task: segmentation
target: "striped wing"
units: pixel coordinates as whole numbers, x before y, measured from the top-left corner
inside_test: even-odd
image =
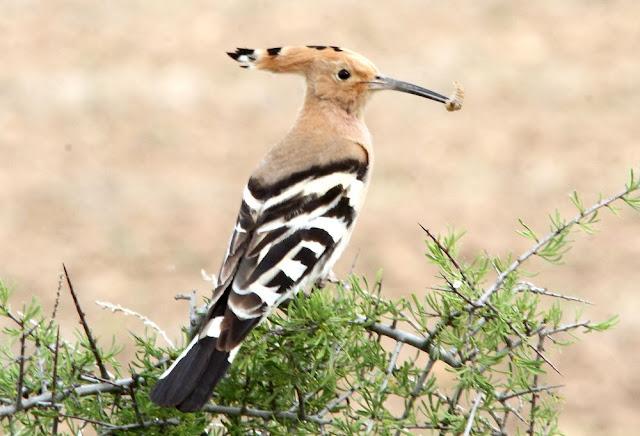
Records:
[[[251,179],[245,190],[238,218],[218,280],[206,321],[188,346],[160,378],[151,395],[152,400],[161,406],[174,406],[183,411],[199,410],[209,398],[215,386],[224,375],[249,331],[282,301],[290,297],[292,293],[304,288],[328,273],[346,244],[363,196],[367,167],[358,161],[349,160],[296,173],[273,185],[264,186]]]
[[[217,344],[219,350],[231,351],[266,314],[294,292],[311,284],[328,272],[347,241],[364,193],[364,172],[359,161],[349,161],[296,173],[275,185],[264,187],[252,180],[245,189],[241,209],[220,276],[220,281],[214,297],[225,301],[225,312],[221,314],[217,300],[208,325],[218,328],[205,327],[200,335],[219,334]],[[222,316],[222,322],[215,319]]]

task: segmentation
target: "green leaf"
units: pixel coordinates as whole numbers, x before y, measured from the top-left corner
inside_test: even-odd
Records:
[[[594,331],[599,332],[605,331],[610,329],[614,327],[619,321],[619,315],[614,315],[604,321],[597,323],[591,323],[586,327],[588,332]]]
[[[585,214],[585,209],[584,205],[577,192],[577,191],[574,190],[570,196],[571,201],[581,214]]]
[[[518,221],[520,225],[525,229],[523,230],[518,230],[517,233],[526,238],[535,241],[536,243],[540,241],[539,240],[537,236],[533,230],[527,225],[525,224],[523,220],[519,218]]]

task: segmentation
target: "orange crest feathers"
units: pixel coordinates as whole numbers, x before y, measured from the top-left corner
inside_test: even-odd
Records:
[[[238,62],[242,68],[253,68],[262,69],[278,73],[304,73],[312,62],[320,57],[327,59],[335,58],[339,60],[342,49],[335,46],[324,46],[314,45],[312,46],[300,46],[276,47],[265,49],[258,49],[238,48],[233,52],[226,52],[230,57]]]

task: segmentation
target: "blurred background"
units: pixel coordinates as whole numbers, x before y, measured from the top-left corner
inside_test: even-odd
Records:
[[[301,79],[239,69],[223,52],[236,47],[266,47],[300,44],[326,44],[348,47],[369,57],[383,73],[449,94],[456,79],[465,86],[467,98],[463,111],[449,114],[439,105],[406,94],[380,93],[370,103],[367,118],[377,153],[373,182],[350,247],[336,270],[342,276],[349,270],[356,255],[355,272],[370,278],[383,269],[386,297],[425,292],[436,283],[435,270],[426,264],[420,223],[441,234],[452,228],[466,231],[461,255],[465,260],[484,250],[495,255],[524,252],[529,244],[515,233],[519,217],[540,232],[547,230],[547,214],[555,209],[573,215],[567,195],[576,188],[589,204],[622,188],[630,167],[640,164],[640,3],[635,1],[429,1],[367,2],[177,1],[2,1],[0,10],[0,277],[14,289],[14,306],[36,295],[49,308],[53,305],[62,261],[67,264],[89,319],[104,344],[114,335],[131,351],[130,331],[141,331],[140,322],[102,311],[92,302],[98,299],[118,303],[150,316],[176,339],[187,314],[186,304],[173,302],[174,294],[197,288],[200,296],[210,293],[199,271],[217,272],[236,215],[244,182],[265,151],[287,132],[303,99]],[[537,284],[592,300],[584,315],[595,320],[619,313],[620,324],[610,333],[587,336],[568,350],[547,352],[564,375],[551,381],[566,384],[562,428],[569,435],[628,435],[640,426],[640,316],[640,216],[625,209],[619,218],[605,212],[596,236],[574,235],[576,245],[560,268],[533,262]],[[63,293],[62,317],[66,335],[77,325],[69,294]]]

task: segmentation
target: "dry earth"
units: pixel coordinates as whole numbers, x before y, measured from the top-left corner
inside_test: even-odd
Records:
[[[630,167],[640,163],[640,3],[636,1],[406,1],[246,2],[112,1],[108,2],[4,0],[0,5],[0,212],[1,277],[14,287],[16,304],[35,295],[51,306],[62,260],[69,266],[90,318],[105,341],[113,334],[126,340],[128,329],[139,329],[137,322],[102,312],[89,302],[99,299],[120,303],[151,316],[176,337],[186,309],[171,300],[176,292],[196,288],[206,294],[199,270],[217,271],[238,206],[242,184],[265,150],[287,131],[303,98],[299,79],[239,70],[223,53],[234,46],[267,47],[289,44],[331,44],[353,48],[371,58],[383,72],[448,94],[453,79],[465,84],[468,98],[463,112],[448,113],[440,106],[415,97],[388,93],[372,100],[367,119],[376,142],[376,168],[373,183],[351,247],[337,269],[343,275],[358,252],[357,273],[371,277],[383,267],[387,297],[423,291],[435,282],[433,269],[424,263],[420,222],[440,234],[450,227],[467,230],[463,254],[467,259],[482,250],[497,254],[523,251],[528,244],[514,233],[520,216],[540,231],[546,228],[546,214],[556,208],[571,213],[567,194],[576,188],[590,201],[621,188]],[[618,313],[622,321],[612,333],[584,337],[582,342],[552,357],[564,374],[566,404],[561,426],[570,435],[628,435],[640,426],[639,338],[640,216],[626,211],[618,219],[606,213],[597,236],[575,235],[576,245],[562,268],[539,265],[538,284],[586,297],[596,304],[586,312],[595,319]],[[67,298],[63,313],[67,334],[76,321]]]

